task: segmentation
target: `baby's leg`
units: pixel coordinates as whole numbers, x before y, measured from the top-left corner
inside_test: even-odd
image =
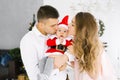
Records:
[[[70,64],[67,64],[66,71],[68,75],[69,80],[74,80],[75,79],[74,72],[74,61],[71,61]]]

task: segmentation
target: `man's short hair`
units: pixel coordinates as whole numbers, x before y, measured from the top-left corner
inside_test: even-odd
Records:
[[[45,6],[41,6],[38,11],[37,14],[37,19],[39,23],[39,20],[51,18],[58,18],[59,16],[59,14],[57,10],[53,7],[49,5],[43,5]]]

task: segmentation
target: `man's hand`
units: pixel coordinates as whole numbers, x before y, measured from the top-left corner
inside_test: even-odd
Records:
[[[59,68],[63,65],[68,61],[68,59],[67,55],[63,54],[65,55],[51,55],[48,57],[54,58],[54,68]]]

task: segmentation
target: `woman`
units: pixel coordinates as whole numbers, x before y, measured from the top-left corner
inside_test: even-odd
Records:
[[[81,12],[77,13],[75,17],[72,20],[71,25],[69,29],[70,33],[74,36],[74,41],[73,46],[69,47],[70,52],[73,53],[74,53],[75,57],[76,57],[75,62],[75,67],[74,65],[75,71],[75,80],[116,80],[115,75],[114,77],[114,72],[113,72],[111,67],[110,69],[110,65],[105,55],[103,46],[100,40],[99,39],[98,33],[98,29],[96,21],[93,15],[87,12]]]

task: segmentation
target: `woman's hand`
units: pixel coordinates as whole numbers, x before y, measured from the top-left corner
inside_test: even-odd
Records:
[[[67,47],[68,51],[72,54],[74,54],[74,52],[73,45],[71,45]]]

